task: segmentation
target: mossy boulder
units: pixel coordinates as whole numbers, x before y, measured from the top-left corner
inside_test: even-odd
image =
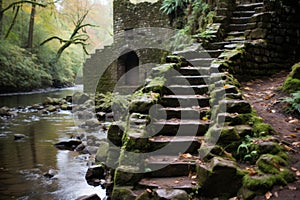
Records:
[[[282,170],[284,166],[287,166],[287,161],[286,161],[280,157],[276,155],[268,154],[263,154],[265,155],[261,155],[259,159],[257,160],[256,165],[258,166],[259,170],[265,173],[272,174],[277,174]]]
[[[291,93],[295,92],[300,90],[300,63],[296,63],[292,68],[292,70],[287,78],[284,83],[282,87],[283,90],[288,92]]]
[[[133,193],[132,188],[133,187],[116,187],[116,185],[113,189],[111,199],[116,200],[125,200],[123,199],[130,200],[134,200],[136,199],[136,195]]]
[[[104,141],[100,141],[100,143],[98,149],[96,153],[96,161],[101,162],[105,162],[107,158],[107,154],[109,149],[109,143]]]
[[[197,165],[197,173],[199,178],[198,183],[202,190],[204,195],[210,197],[219,197],[228,198],[236,195],[238,191],[242,185],[242,179],[244,175],[238,168],[235,162],[231,160],[227,160],[223,158],[219,157],[214,157],[210,163],[202,164]]]
[[[136,185],[141,178],[142,178],[142,174],[138,173],[140,170],[140,168],[135,166],[124,165],[120,165],[115,171],[115,173],[114,182],[115,186],[132,186]]]

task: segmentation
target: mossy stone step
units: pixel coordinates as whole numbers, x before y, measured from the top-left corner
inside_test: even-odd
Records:
[[[186,67],[182,67],[179,69],[179,73],[181,73],[183,75],[197,75],[195,76],[204,75],[209,75],[210,73],[210,67],[198,67],[188,66]]]
[[[243,24],[243,25],[247,24],[249,20],[251,17],[232,17],[231,19],[231,23],[234,24]]]
[[[191,154],[182,154],[182,156],[175,155],[175,156],[166,155],[152,156],[148,158],[145,161],[146,165],[145,163],[146,168],[153,169],[151,172],[146,174],[147,177],[166,177],[187,176],[192,173],[196,171],[196,167],[195,166],[199,159],[198,157],[190,155]]]
[[[175,177],[157,178],[144,178],[139,181],[139,185],[142,186],[149,188],[166,188],[185,189],[196,189],[198,188],[197,184],[197,180],[195,180],[187,176],[178,176],[180,177]]]
[[[221,106],[225,106],[226,108],[226,112],[231,113],[240,113],[238,114],[251,113],[252,111],[252,110],[251,106],[248,101],[244,100],[239,100],[233,99],[231,100],[221,100],[220,103]]]
[[[210,106],[209,99],[210,101],[210,97],[206,95],[164,95],[162,98],[162,102],[161,104],[166,107],[190,107],[195,106],[206,107]]]
[[[233,31],[243,31],[243,34],[246,29],[247,29],[248,25],[246,24],[230,24],[229,27],[230,30]]]
[[[156,137],[149,138],[149,145],[152,152],[156,155],[177,155],[180,153],[187,153],[192,154],[194,155],[198,153],[198,149],[200,148],[202,139],[198,137],[190,136],[154,136]]]
[[[172,94],[181,95],[193,95],[193,94],[197,95],[206,94],[208,91],[208,85],[190,85],[192,86],[186,85],[170,85],[166,88],[168,88],[168,90],[166,90],[165,94],[174,95]]]
[[[239,37],[244,36],[244,31],[233,31],[231,32],[230,32],[226,35],[229,37]]]
[[[161,108],[157,111],[157,115],[155,116],[165,116],[165,114],[167,115],[167,119],[175,118],[182,119],[201,119],[206,116],[207,116],[209,111],[210,111],[210,107],[203,107],[197,106],[199,107],[189,107],[185,108],[177,107],[169,107]],[[162,113],[161,115],[159,114]]]
[[[188,60],[189,62],[190,63],[194,66],[204,67],[208,67],[210,66],[212,61],[214,61],[214,58],[207,57],[205,58],[196,58]]]
[[[235,11],[231,14],[233,14],[233,17],[251,17],[254,13],[255,15],[255,11]]]
[[[227,45],[231,43],[224,41],[222,42],[216,42],[207,44],[207,48],[213,50],[223,49],[224,45]]]
[[[255,10],[255,8],[260,7],[261,7],[265,4],[262,2],[258,3],[255,3],[241,4],[237,6],[236,5],[236,10],[239,11],[246,11]]]
[[[161,135],[168,136],[202,136],[205,134],[209,127],[210,123],[210,121],[206,120],[207,121],[201,120],[187,120],[173,119],[169,119],[167,120],[159,120],[148,126],[148,135],[157,136]]]
[[[174,76],[169,78],[166,83],[168,85],[172,85],[176,84],[183,85],[206,85],[209,81],[209,77],[208,75],[204,75],[194,76],[188,75],[190,76]]]

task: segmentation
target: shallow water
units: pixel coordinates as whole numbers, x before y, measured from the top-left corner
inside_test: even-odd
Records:
[[[84,177],[87,169],[88,155],[80,155],[76,152],[60,150],[56,149],[53,145],[59,141],[66,140],[75,135],[76,135],[77,128],[74,124],[73,118],[71,113],[65,111],[49,115],[40,115],[36,113],[19,113],[17,117],[4,121],[0,119],[0,199],[24,199],[37,200],[41,199],[50,200],[71,200],[83,195],[87,195],[97,193],[101,198],[105,198],[105,191],[99,187],[89,186],[86,182]],[[73,89],[65,89],[67,90],[52,91],[48,93],[32,94],[9,96],[11,100],[8,104],[4,104],[8,96],[0,97],[0,102],[8,107],[19,106],[19,102],[29,105],[36,103],[40,103],[42,98],[47,96],[60,97],[73,94]],[[43,174],[50,169],[55,169],[58,173],[53,179],[44,178]],[[15,142],[14,137],[15,133],[25,134],[27,138]]]

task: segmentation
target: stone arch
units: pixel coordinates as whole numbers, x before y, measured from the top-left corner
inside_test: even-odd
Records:
[[[120,57],[118,59],[118,78],[119,80],[122,76],[122,81],[124,85],[138,85],[139,81],[139,58],[136,52],[132,50],[125,50],[126,53],[122,53]]]

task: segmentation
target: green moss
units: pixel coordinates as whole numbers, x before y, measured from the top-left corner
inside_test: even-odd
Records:
[[[292,71],[290,73],[288,77],[285,81],[282,87],[280,88],[287,92],[292,93],[300,90],[300,63],[297,63],[292,67]]]
[[[269,124],[263,123],[257,122],[259,123],[254,123],[253,128],[254,129],[252,129],[255,136],[260,137],[266,136],[269,135],[273,135],[275,132],[271,126]]]
[[[293,77],[288,77],[285,81],[282,87],[283,90],[288,92],[291,93],[295,92],[300,90],[300,79],[292,78]]]
[[[264,172],[265,173],[273,174],[277,174],[282,170],[280,169],[288,164],[288,163],[280,157],[276,155],[268,154],[263,154],[265,155],[261,155],[259,159],[258,159],[256,163],[260,171]]]
[[[152,79],[151,79],[146,85],[143,89],[144,92],[150,92],[150,91],[158,93],[162,93],[163,91],[163,90],[166,80],[164,77],[156,77]]]
[[[111,198],[115,200],[124,200],[122,199],[130,200],[134,200],[136,199],[135,195],[132,190],[134,188],[132,187],[114,187],[113,191],[112,192],[112,196]]]

